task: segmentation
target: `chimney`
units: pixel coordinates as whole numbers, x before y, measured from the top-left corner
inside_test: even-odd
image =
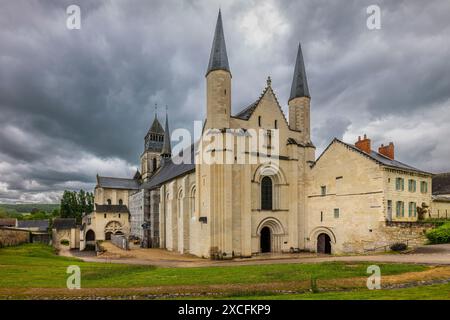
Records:
[[[369,154],[371,153],[371,140],[367,138],[366,134],[364,134],[364,139],[361,139],[361,136],[358,137],[358,141],[355,144],[356,147],[362,151],[363,151]]]
[[[394,160],[394,146],[393,142],[390,142],[389,145],[385,146],[382,143],[378,150],[379,153],[393,160]]]

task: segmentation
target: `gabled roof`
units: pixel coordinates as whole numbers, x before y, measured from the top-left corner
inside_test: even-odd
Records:
[[[175,164],[174,160],[178,159],[178,155],[174,156],[173,158],[167,159],[163,162],[161,167],[155,173],[148,182],[144,183],[141,187],[144,189],[153,189],[159,187],[163,184],[172,180],[176,178],[195,171],[195,145],[197,144],[192,144],[189,149],[190,149],[191,160],[190,163],[185,163]]]
[[[450,194],[450,172],[446,173],[442,173],[434,175],[432,181],[432,194],[435,195],[439,195]]]
[[[18,223],[18,228],[29,229],[34,228],[32,229],[36,228],[40,231],[46,231],[49,227],[49,220],[47,219],[45,220],[19,220]]]
[[[139,184],[138,180],[123,178],[106,177],[98,176],[97,174],[97,187],[114,189],[118,189],[135,190],[139,189]]]
[[[246,107],[233,117],[243,120],[249,120],[249,119],[253,113],[257,106],[259,102],[259,98],[258,100],[254,102],[247,107]]]
[[[74,218],[57,218],[53,220],[53,228],[56,229],[69,229],[76,228],[76,219]]]
[[[357,152],[366,157],[376,162],[381,165],[395,169],[416,172],[427,175],[432,175],[431,173],[423,171],[408,165],[396,160],[393,160],[379,153],[372,150],[370,154],[363,151],[351,144],[346,143],[336,138],[333,139],[333,140],[322,153],[318,158],[315,163],[317,163],[320,159],[326,152],[333,143],[339,143],[347,147],[352,150]]]
[[[232,117],[235,118],[242,120],[248,121],[268,91],[270,90],[270,91],[274,97],[277,105],[279,109],[282,114],[286,124],[289,127],[286,117],[272,88],[268,79],[268,84],[258,99],[254,102],[242,110]]]
[[[214,70],[224,70],[230,72],[227,54],[224,34],[222,22],[221,11],[219,10],[213,42],[208,66],[207,70],[206,75],[210,72]]]

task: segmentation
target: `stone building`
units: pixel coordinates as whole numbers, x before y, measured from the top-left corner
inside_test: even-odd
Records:
[[[441,173],[433,176],[432,193],[433,198],[431,212],[431,217],[436,218],[443,218],[447,219],[450,218],[450,173]]]
[[[359,252],[391,244],[398,241],[413,241],[423,238],[423,228],[417,222],[432,206],[432,174],[402,163],[395,158],[394,144],[382,145],[376,151],[372,150],[371,141],[365,136],[352,145],[335,138],[323,153],[316,159],[310,124],[310,95],[301,45],[297,50],[288,105],[288,116],[284,114],[269,77],[259,97],[234,115],[231,111],[232,78],[227,53],[221,13],[219,12],[209,61],[206,72],[206,117],[200,139],[178,154],[172,154],[167,112],[164,130],[156,116],[144,140],[144,151],[140,158],[141,169],[133,179],[123,179],[99,181],[95,195],[95,204],[116,205],[120,197],[130,213],[129,231],[131,236],[140,240],[143,247],[158,247],[181,253],[187,253],[206,258],[223,259],[246,257],[266,252],[296,252],[302,250],[326,253]],[[95,214],[103,219],[101,223],[96,221],[95,234],[105,235],[105,223],[112,221],[97,210]],[[216,141],[226,142],[221,146],[217,146]],[[105,204],[105,199],[111,199],[111,203]],[[92,228],[86,222],[85,230]]]
[[[80,237],[80,249],[83,250],[88,245],[94,246],[96,240],[110,240],[112,234],[124,234],[128,235],[130,231],[130,216],[128,208],[129,195],[138,190],[139,190],[139,179],[140,175],[138,172],[133,179],[105,177],[97,176],[97,184],[94,193],[94,211],[82,217],[82,221]]]
[[[359,252],[386,245],[399,241],[404,242],[421,236],[422,228],[418,233],[407,230],[402,234],[398,232],[390,232],[406,222],[416,222],[419,218],[418,207],[428,208],[431,203],[431,174],[415,168],[398,161],[394,158],[394,143],[389,144],[389,151],[383,145],[376,151],[372,150],[370,140],[365,136],[352,145],[335,138],[311,167],[308,185],[308,222],[307,247],[311,250],[318,250],[326,253],[341,252]]]

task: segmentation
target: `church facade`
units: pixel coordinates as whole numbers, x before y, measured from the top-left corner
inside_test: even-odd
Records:
[[[410,224],[421,220],[432,205],[431,194],[432,174],[412,167],[396,160],[393,142],[372,151],[371,140],[365,136],[352,145],[335,138],[317,160],[314,145],[311,139],[310,112],[310,97],[301,45],[298,46],[288,107],[289,115],[284,114],[269,78],[262,89],[262,94],[251,104],[233,116],[231,109],[232,77],[228,60],[221,14],[219,11],[206,77],[206,117],[201,138],[180,154],[172,154],[167,113],[164,129],[156,116],[145,138],[144,151],[141,157],[141,170],[126,185],[134,185],[128,190],[129,234],[133,239],[140,239],[142,247],[156,247],[213,259],[230,259],[234,257],[246,257],[265,252],[286,252],[315,251],[325,253],[358,252],[375,249],[394,242],[423,240],[423,230]],[[410,229],[402,229],[409,222]],[[222,141],[220,145],[211,142]]]

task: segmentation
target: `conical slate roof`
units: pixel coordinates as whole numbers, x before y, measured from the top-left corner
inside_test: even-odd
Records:
[[[165,127],[164,134],[164,141],[162,149],[161,154],[163,157],[170,157],[171,155],[171,147],[170,134],[168,120],[168,114],[166,113]]]
[[[296,61],[294,73],[289,101],[295,98],[300,97],[310,97],[305,68],[302,51],[300,42],[299,44],[298,51]]]
[[[230,72],[227,54],[225,41],[222,21],[220,9],[219,11],[213,42],[207,71],[206,76],[210,72],[214,70],[224,70]]]

